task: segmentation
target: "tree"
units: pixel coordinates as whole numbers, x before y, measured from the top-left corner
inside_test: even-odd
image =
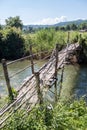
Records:
[[[3,36],[1,31],[0,34],[0,61],[3,57]]]
[[[87,23],[82,23],[80,26],[80,27],[82,30],[87,29]]]
[[[17,17],[9,17],[9,18],[5,20],[7,28],[8,27],[14,27],[22,29],[23,26],[22,21],[21,21],[19,16],[15,16]]]
[[[1,31],[0,32],[0,59],[4,58],[9,60],[13,60],[19,58],[20,58],[24,55],[25,49],[24,41],[25,43],[24,39],[18,31],[19,30],[15,28],[11,28],[9,29],[5,29]]]
[[[59,26],[56,26],[55,29],[55,31],[58,31],[59,30]]]
[[[6,50],[5,48],[5,54],[7,51],[7,55],[6,53],[5,56],[7,59],[16,59],[22,57],[24,54],[25,47],[24,46],[24,40],[22,36],[16,31],[12,29],[10,29],[6,35],[5,43],[6,45],[5,46]]]
[[[2,25],[0,23],[0,31],[2,29]]]
[[[69,31],[71,29],[70,25],[66,25],[66,30]]]
[[[60,29],[61,31],[65,31],[65,27],[63,26],[61,26]]]
[[[77,30],[78,26],[77,28],[76,24],[71,24],[71,29],[73,30]]]

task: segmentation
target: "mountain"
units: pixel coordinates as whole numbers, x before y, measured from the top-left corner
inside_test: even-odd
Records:
[[[72,24],[80,25],[81,23],[85,23],[86,22],[87,24],[87,20],[82,20],[81,19],[73,21],[61,22],[53,25],[56,26],[64,26]]]
[[[24,28],[25,29],[29,29],[29,27],[36,28],[40,28],[53,27],[60,26],[58,27],[63,26],[65,26],[70,24],[74,24],[78,25],[82,23],[87,23],[87,20],[86,20],[78,19],[80,20],[70,21],[62,22],[52,25],[24,25],[23,29]]]

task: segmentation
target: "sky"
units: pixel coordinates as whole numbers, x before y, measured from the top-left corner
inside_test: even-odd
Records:
[[[0,0],[0,24],[5,24],[5,19],[9,18],[10,17],[20,16],[20,18],[22,21],[24,25],[35,24],[48,24],[48,25],[57,23],[66,21],[70,21],[80,19],[87,19],[87,0]]]

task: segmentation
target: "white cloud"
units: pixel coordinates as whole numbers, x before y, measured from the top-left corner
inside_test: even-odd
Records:
[[[60,16],[62,17],[50,18],[45,18],[40,21],[34,23],[34,24],[41,25],[50,25],[55,24],[61,22],[67,21],[67,17],[65,16]]]

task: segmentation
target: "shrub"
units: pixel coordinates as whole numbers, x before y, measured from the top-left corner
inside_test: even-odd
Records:
[[[10,59],[10,60],[19,58],[23,56],[25,50],[24,43],[24,39],[18,31],[18,29],[12,28],[3,30],[2,29],[3,41],[0,42],[2,43],[0,43],[2,47],[1,49],[3,53],[4,54],[0,55],[0,58],[3,58]]]
[[[3,128],[3,130],[86,130],[87,128],[87,108],[86,103],[85,101],[81,99],[82,100],[78,101],[76,100],[70,103],[70,102],[65,103],[61,102],[59,102],[55,105],[53,109],[47,109],[49,108],[45,105],[46,106],[38,106],[33,109],[29,114],[27,112],[25,118],[24,115],[25,110],[22,110],[15,113],[10,119],[7,123],[6,127]]]

